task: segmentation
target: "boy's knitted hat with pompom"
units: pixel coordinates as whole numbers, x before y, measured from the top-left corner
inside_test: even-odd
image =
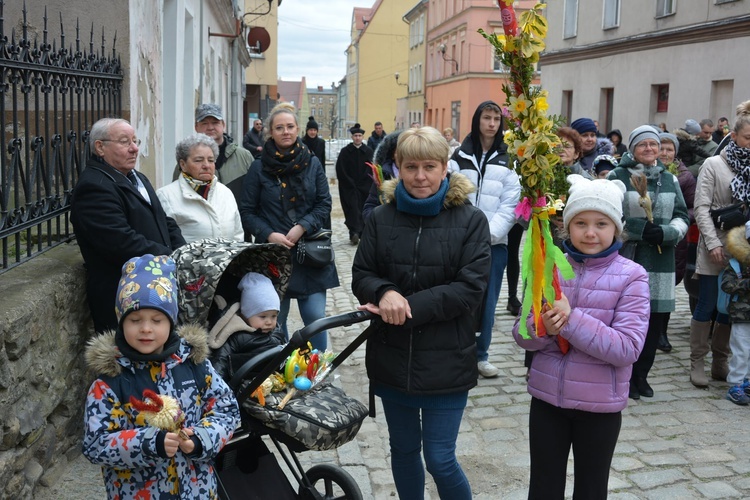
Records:
[[[626,188],[620,180],[607,180],[603,179],[589,180],[578,174],[572,174],[566,178],[570,184],[569,195],[563,213],[564,226],[566,230],[573,217],[582,212],[589,211],[596,211],[607,215],[616,225],[620,234],[623,229],[623,210],[622,205]]]

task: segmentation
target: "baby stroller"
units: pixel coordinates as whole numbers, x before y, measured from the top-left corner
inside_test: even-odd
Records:
[[[334,464],[318,464],[305,471],[296,454],[301,452],[335,448],[353,439],[367,414],[367,408],[358,401],[345,395],[341,390],[325,382],[289,401],[282,411],[277,408],[280,397],[269,395],[264,407],[249,396],[274,372],[278,371],[293,350],[306,346],[308,340],[321,331],[368,320],[373,316],[369,312],[358,311],[318,320],[293,334],[286,345],[274,347],[255,356],[236,369],[229,383],[239,402],[242,424],[216,459],[220,499],[361,499],[362,495],[358,485],[349,473]],[[220,239],[207,239],[188,244],[174,252],[172,256],[177,265],[177,276],[181,292],[179,297],[180,321],[209,326],[225,304],[240,300],[237,285],[243,276],[250,271],[268,276],[282,297],[286,289],[291,271],[290,253],[280,245],[243,243]],[[362,343],[367,334],[362,334],[330,363],[327,374],[331,372]],[[273,444],[296,483],[292,484],[266,444],[265,436]]]

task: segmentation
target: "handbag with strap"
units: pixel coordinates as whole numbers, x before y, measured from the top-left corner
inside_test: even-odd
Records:
[[[321,229],[316,232],[304,236],[297,242],[296,253],[297,262],[302,265],[313,268],[322,268],[328,265],[334,261],[334,253],[331,239],[332,233],[331,229]]]

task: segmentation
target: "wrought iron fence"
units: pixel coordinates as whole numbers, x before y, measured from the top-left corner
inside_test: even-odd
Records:
[[[60,13],[60,40],[48,40],[48,21],[46,7],[43,16],[42,37],[30,33],[25,2],[22,10],[23,18],[21,27],[6,33],[4,23],[4,1],[0,0],[0,129],[3,134],[3,150],[0,154],[0,243],[2,247],[1,273],[57,245],[73,238],[69,212],[72,191],[88,156],[88,130],[98,118],[121,115],[121,90],[123,78],[119,57],[116,51],[116,32],[112,39],[111,55],[105,55],[105,33],[102,27],[100,48],[94,46],[95,32],[92,23],[87,50],[81,38],[78,20],[75,26],[75,40],[67,46],[62,13]]]

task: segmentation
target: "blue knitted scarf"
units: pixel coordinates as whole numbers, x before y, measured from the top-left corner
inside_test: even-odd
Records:
[[[403,212],[413,215],[422,216],[435,216],[439,214],[442,209],[445,197],[447,193],[449,184],[447,177],[442,182],[440,187],[437,192],[428,198],[418,199],[411,196],[403,185],[403,180],[398,183],[395,190],[395,197],[397,210]]]
[[[563,242],[563,247],[570,257],[577,262],[582,262],[586,259],[593,258],[600,258],[605,257],[618,250],[622,247],[623,243],[621,240],[615,240],[613,244],[608,249],[596,254],[584,254],[577,250],[572,244],[571,240],[569,239]]]

